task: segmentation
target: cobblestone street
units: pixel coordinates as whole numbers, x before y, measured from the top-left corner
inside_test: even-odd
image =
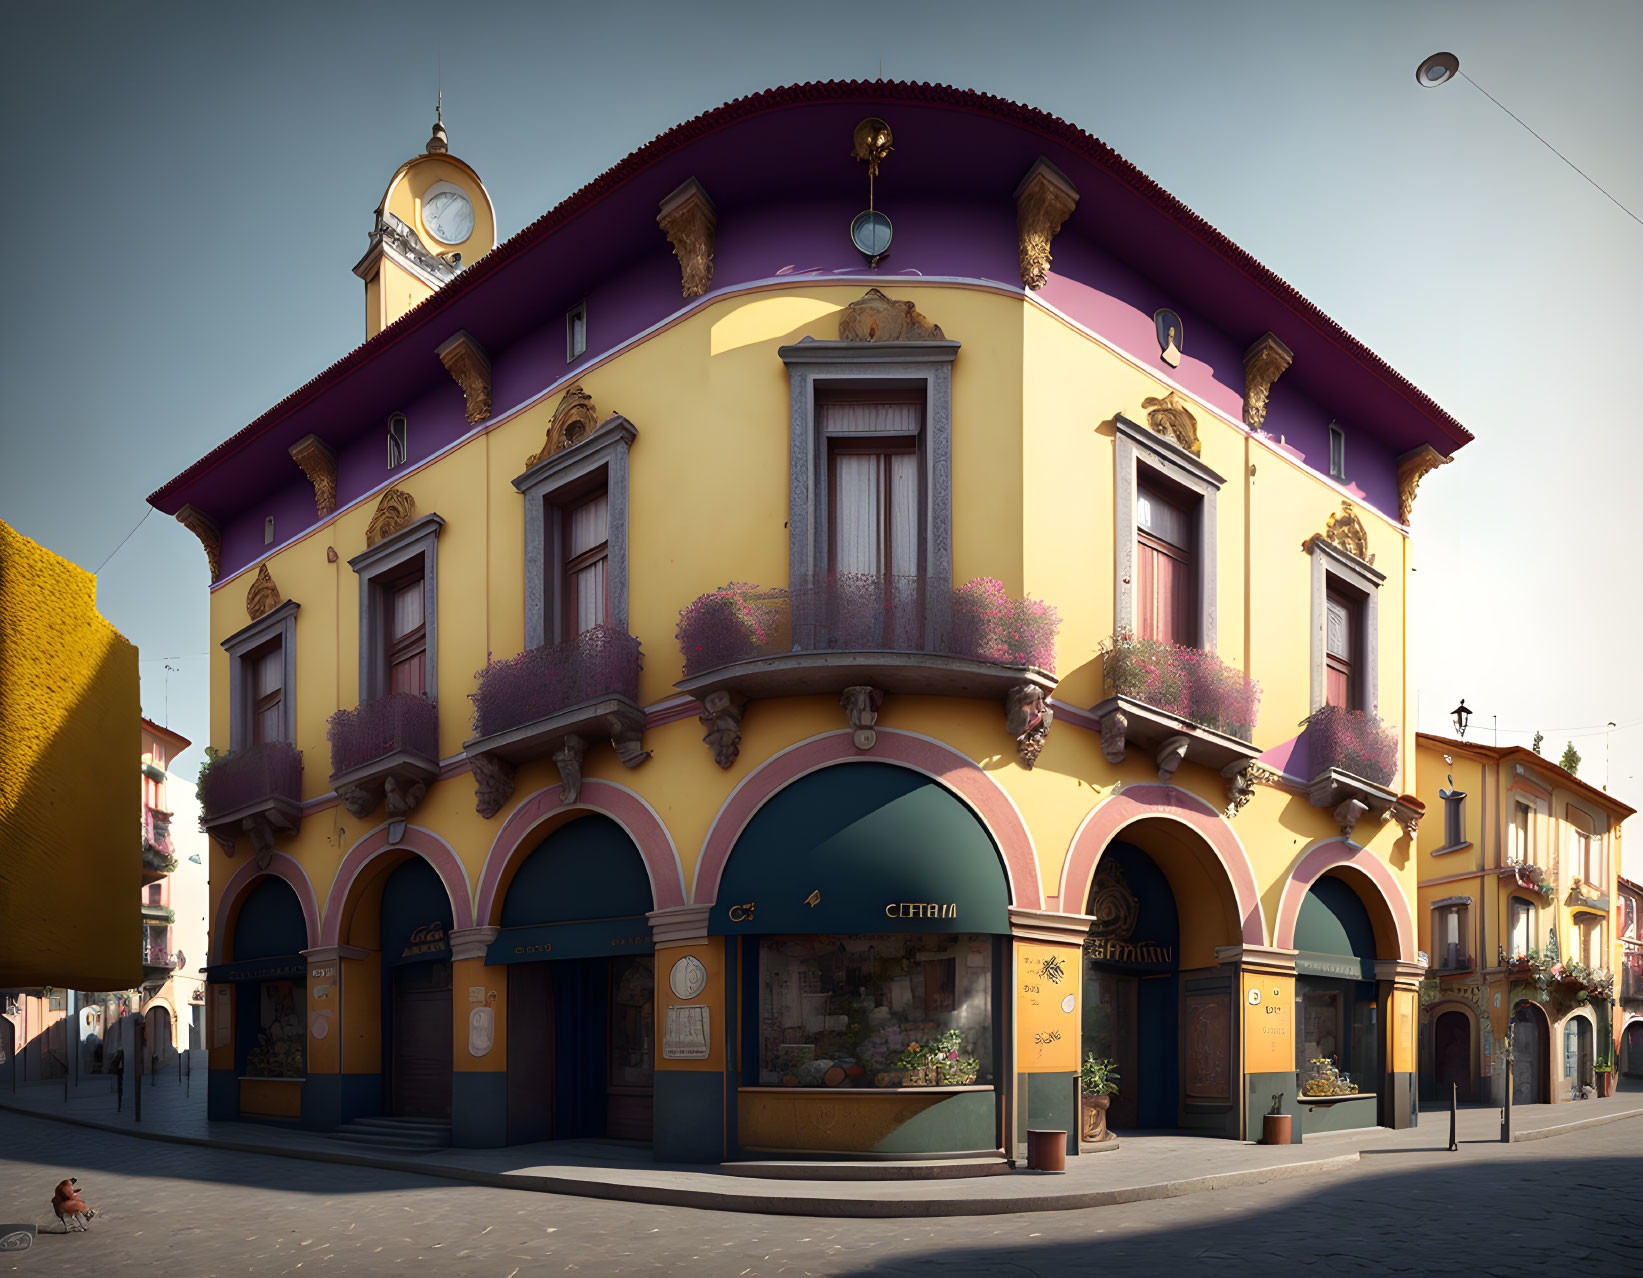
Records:
[[[1469,1143],[1450,1155],[1433,1124],[1433,1149],[1367,1154],[1351,1171],[1101,1209],[926,1221],[820,1220],[644,1206],[442,1183],[425,1177],[149,1142],[7,1113],[0,1115],[0,1223],[37,1221],[43,1229],[32,1250],[7,1258],[5,1271],[33,1274],[119,1273],[160,1268],[173,1277],[327,1271],[374,1276],[434,1265],[442,1273],[510,1278],[530,1274],[718,1275],[1023,1275],[1176,1273],[1211,1265],[1220,1273],[1393,1272],[1617,1274],[1643,1271],[1643,1244],[1630,1223],[1643,1181],[1643,1120],[1630,1120],[1525,1144]],[[98,1215],[87,1235],[62,1235],[48,1205],[52,1185],[71,1173]]]

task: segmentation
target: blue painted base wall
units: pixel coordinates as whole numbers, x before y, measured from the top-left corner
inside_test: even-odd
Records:
[[[507,1142],[507,1075],[502,1072],[460,1072],[453,1073],[452,1108],[452,1145],[466,1148],[487,1148],[504,1146]]]
[[[309,1074],[302,1090],[301,1125],[304,1129],[326,1131],[335,1130],[341,1123],[341,1077],[335,1074]]]
[[[383,1080],[380,1074],[345,1073],[340,1076],[340,1121],[345,1123],[361,1117],[379,1116],[383,1114]]]
[[[208,1075],[207,1115],[210,1121],[233,1121],[239,1118],[238,1078],[232,1070],[210,1069]],[[132,1104],[128,1090],[126,1104]]]
[[[1079,1118],[1078,1074],[1074,1072],[1057,1072],[1018,1075],[1018,1101],[1022,1122],[1023,1141],[1028,1130],[1065,1130],[1067,1134],[1067,1153],[1074,1155],[1078,1154]],[[961,1147],[972,1149],[991,1147],[990,1143]]]
[[[659,1070],[654,1074],[654,1157],[660,1162],[719,1163],[725,1160],[725,1079],[722,1071]]]

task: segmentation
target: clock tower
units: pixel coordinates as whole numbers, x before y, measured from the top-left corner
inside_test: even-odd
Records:
[[[494,206],[475,170],[449,152],[447,133],[442,125],[442,100],[425,151],[400,166],[393,176],[378,207],[367,251],[353,269],[365,283],[367,340],[372,337],[452,279],[464,267],[490,251],[497,244]]]

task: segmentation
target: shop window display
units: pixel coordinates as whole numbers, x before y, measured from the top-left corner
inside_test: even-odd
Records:
[[[764,1086],[823,1087],[890,1087],[992,1083],[991,1020],[993,938],[986,935],[870,935],[766,937],[760,943],[759,1083]]]
[[[301,1004],[302,993],[293,981],[261,982],[258,1002],[259,1014],[257,1038],[246,1060],[246,1076],[262,1078],[299,1078],[305,1076],[305,1037]]]

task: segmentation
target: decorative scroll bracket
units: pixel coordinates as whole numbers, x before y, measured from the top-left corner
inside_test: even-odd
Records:
[[[1354,829],[1357,821],[1368,812],[1368,806],[1362,800],[1355,798],[1347,798],[1333,809],[1332,816],[1340,829],[1344,839],[1351,843]]]
[[[1018,240],[1020,275],[1024,287],[1035,291],[1045,286],[1052,258],[1051,249],[1053,240],[1078,203],[1079,193],[1063,173],[1041,155],[1035,162],[1015,192],[1018,218]]]
[[[560,797],[562,803],[572,804],[578,801],[582,782],[582,766],[589,744],[586,739],[576,734],[567,734],[561,748],[553,752],[552,759],[561,776]]]
[[[397,843],[402,839],[409,814],[413,811],[427,791],[427,782],[419,780],[406,784],[394,775],[388,775],[383,782],[386,813],[389,819],[388,834],[390,843]]]
[[[672,246],[680,265],[683,297],[687,300],[701,296],[711,287],[714,273],[713,259],[716,227],[716,213],[712,202],[695,178],[690,178],[661,202],[657,222]]]
[[[1034,684],[1023,683],[1012,686],[1005,696],[1006,731],[1016,739],[1018,756],[1024,768],[1031,770],[1040,755],[1054,716],[1043,689]]]
[[[1129,725],[1128,716],[1121,711],[1115,710],[1101,717],[1099,722],[1102,753],[1108,763],[1114,766],[1122,764],[1126,756],[1126,736]]]
[[[1185,756],[1191,740],[1188,736],[1178,734],[1167,738],[1159,744],[1155,751],[1158,779],[1161,784],[1170,784],[1175,773]]]
[[[1256,341],[1247,351],[1244,358],[1246,383],[1243,419],[1246,425],[1259,428],[1263,425],[1271,389],[1278,379],[1291,365],[1294,357],[1292,350],[1269,331]]]
[[[1236,816],[1254,796],[1255,786],[1258,782],[1272,783],[1278,779],[1277,774],[1251,760],[1235,760],[1220,771],[1226,782],[1226,791],[1228,802],[1224,813],[1229,820]]]
[[[1410,796],[1404,796],[1391,808],[1391,815],[1398,823],[1404,835],[1412,840],[1416,837],[1419,823],[1425,812],[1424,806]]]
[[[512,796],[515,786],[516,768],[514,764],[494,755],[481,753],[469,757],[475,783],[476,809],[481,816],[487,819],[494,817]]]
[[[875,725],[878,711],[883,702],[884,694],[881,690],[863,685],[844,688],[840,701],[853,732],[853,743],[858,750],[864,751],[871,750],[876,743]]]
[[[1418,486],[1423,477],[1440,466],[1448,464],[1452,459],[1439,453],[1430,445],[1424,444],[1402,455],[1399,459],[1398,473],[1399,513],[1400,521],[1406,526],[1410,525],[1413,504]]]
[[[642,744],[645,721],[643,711],[622,709],[606,716],[606,722],[611,734],[611,744],[622,764],[629,769],[636,768],[651,757],[652,752],[643,748]]]
[[[460,331],[436,348],[436,355],[463,391],[466,403],[466,419],[471,425],[483,422],[491,416],[492,407],[491,398],[492,374],[490,358],[478,341],[465,331]]]
[[[315,435],[309,434],[290,447],[289,454],[303,471],[313,487],[317,513],[321,519],[335,512],[337,504],[337,460],[333,449]]]
[[[186,504],[176,513],[176,519],[199,539],[207,555],[211,582],[217,582],[221,572],[221,533],[216,521],[204,512],[191,504]]]
[[[746,697],[727,690],[720,690],[709,693],[701,702],[702,709],[698,717],[706,730],[703,740],[711,749],[716,763],[723,769],[728,769],[734,765],[739,755],[742,721],[747,702]]]

